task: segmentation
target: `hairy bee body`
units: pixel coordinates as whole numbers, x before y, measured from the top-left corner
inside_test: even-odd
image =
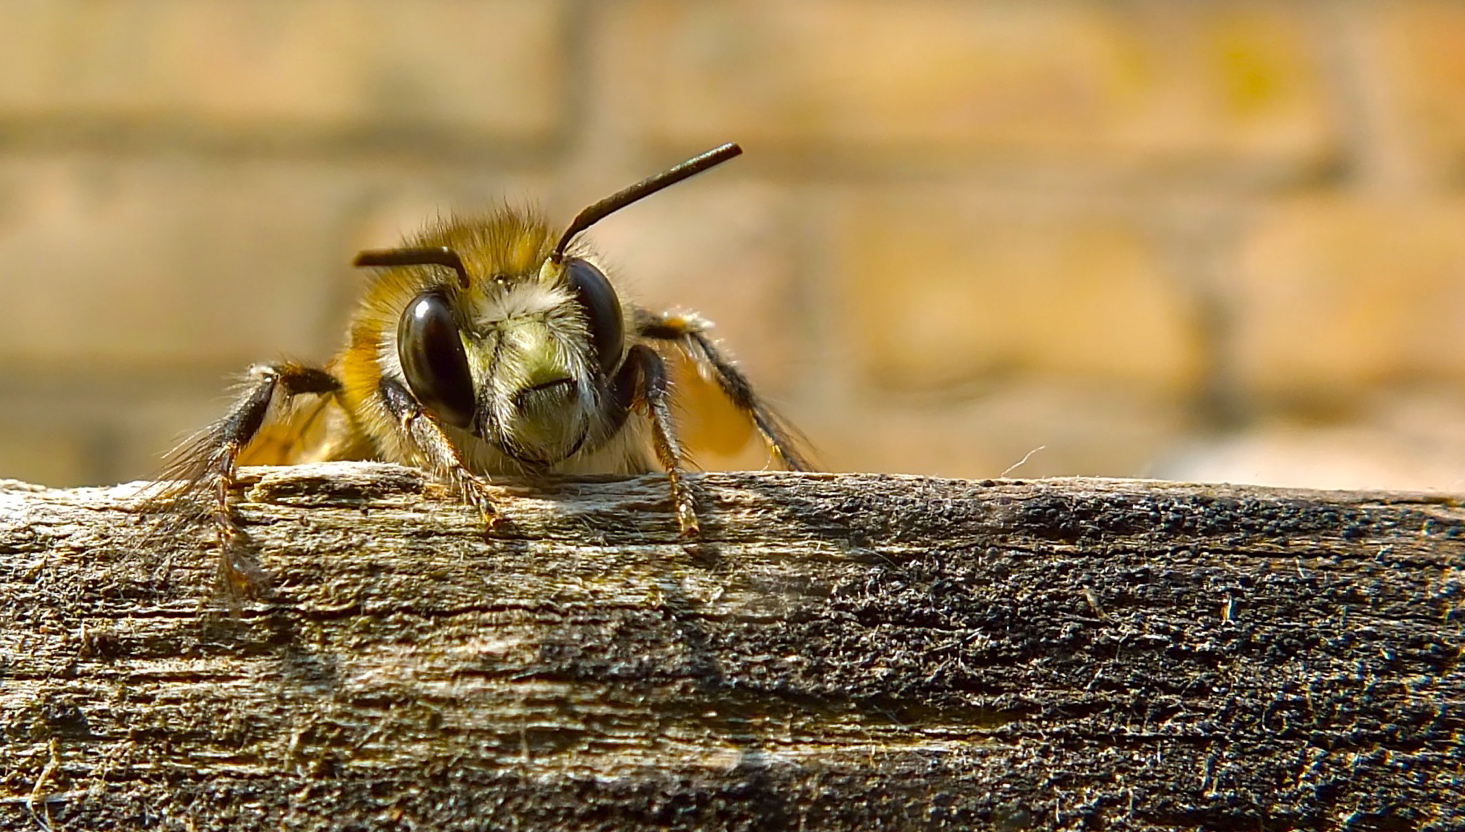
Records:
[[[682,539],[695,542],[700,530],[671,411],[668,359],[685,359],[712,381],[763,437],[776,458],[794,471],[807,468],[788,427],[757,397],[745,376],[713,345],[703,320],[693,315],[658,315],[628,303],[577,237],[586,227],[617,209],[741,153],[735,145],[724,145],[588,207],[557,237],[539,215],[505,208],[486,216],[441,221],[396,249],[362,252],[355,264],[378,269],[353,316],[345,349],[322,368],[287,362],[253,367],[231,412],[175,451],[168,499],[206,506],[220,534],[220,583],[231,592],[249,591],[254,583],[235,559],[241,535],[227,496],[238,466],[372,458],[417,466],[436,474],[491,523],[499,511],[487,482],[497,475],[613,473],[634,474],[665,470]]]

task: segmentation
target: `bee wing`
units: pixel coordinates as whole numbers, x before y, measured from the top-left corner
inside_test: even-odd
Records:
[[[739,408],[722,389],[714,369],[699,358],[692,345],[685,342],[663,343],[657,345],[666,359],[673,386],[673,399],[678,412],[678,432],[685,454],[705,470],[756,470],[769,466],[769,450],[759,437],[749,413]],[[807,459],[808,441],[784,419],[765,405],[761,405],[763,415],[771,420],[783,436],[792,442],[799,459]]]
[[[702,373],[690,355],[679,346],[662,351],[667,362],[678,417],[679,438],[686,449],[700,456],[708,455],[724,457],[736,456],[749,444],[754,435],[753,426],[722,393],[715,382]]]
[[[289,465],[331,460],[366,458],[370,456],[369,443],[355,430],[336,396],[304,396],[296,397],[289,408],[277,418],[263,425],[249,445],[240,452],[237,461],[239,465]]]

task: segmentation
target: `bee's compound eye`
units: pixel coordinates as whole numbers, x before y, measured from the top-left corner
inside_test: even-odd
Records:
[[[398,326],[398,355],[409,386],[422,405],[442,420],[465,429],[473,419],[475,400],[473,381],[458,328],[446,297],[437,292],[427,292],[416,297],[407,308]]]
[[[586,315],[590,335],[602,368],[608,374],[620,364],[625,348],[625,336],[623,312],[619,299],[609,281],[599,269],[583,259],[572,258],[567,261],[567,276],[579,303]]]

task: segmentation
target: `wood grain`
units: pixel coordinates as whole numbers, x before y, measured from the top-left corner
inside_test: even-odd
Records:
[[[136,486],[63,490],[0,482],[0,829],[1192,829],[1456,829],[1465,827],[1465,678],[1458,665],[1465,626],[1465,512],[1457,496],[1309,491],[1116,480],[961,481],[886,475],[717,474],[695,477],[707,547],[693,554],[679,545],[664,478],[560,480],[506,485],[505,521],[492,530],[413,470],[379,463],[247,470],[239,508],[269,589],[264,599],[231,609],[211,593],[214,557],[207,529],[168,530],[135,498]]]

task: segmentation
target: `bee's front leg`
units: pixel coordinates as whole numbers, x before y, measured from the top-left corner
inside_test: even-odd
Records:
[[[497,520],[498,512],[485,481],[470,470],[450,438],[431,414],[426,411],[405,386],[393,380],[385,379],[381,382],[380,393],[387,409],[396,419],[402,430],[437,475],[448,481],[459,498],[477,509],[490,529]]]
[[[628,349],[623,365],[614,382],[617,398],[631,402],[644,408],[651,422],[653,446],[659,461],[667,473],[682,539],[690,544],[700,538],[700,527],[695,510],[695,496],[684,478],[682,456],[669,406],[669,386],[667,368],[661,356],[645,344],[637,344]]]
[[[287,362],[273,365],[256,365],[250,369],[242,394],[227,414],[174,451],[162,478],[173,481],[164,494],[165,502],[176,503],[212,491],[209,514],[217,531],[220,548],[218,578],[219,588],[233,597],[253,594],[259,582],[238,563],[243,534],[228,496],[237,480],[237,461],[240,454],[259,433],[277,396],[282,405],[299,394],[329,395],[342,389],[339,380],[326,370]]]

